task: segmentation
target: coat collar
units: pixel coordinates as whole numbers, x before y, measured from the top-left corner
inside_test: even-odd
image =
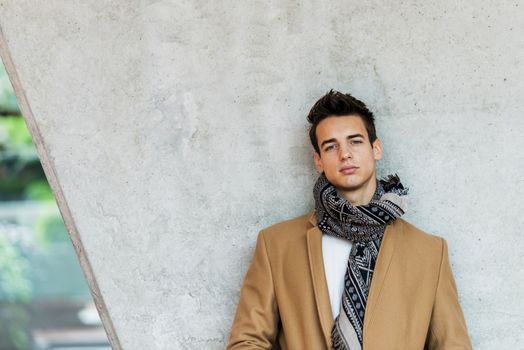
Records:
[[[318,313],[322,328],[328,348],[331,348],[331,331],[334,321],[330,301],[323,261],[322,244],[322,233],[317,224],[315,209],[309,215],[308,220],[311,226],[307,231],[307,242],[310,271],[312,278],[316,304]],[[381,295],[385,295],[381,291],[400,235],[398,231],[402,228],[402,219],[397,219],[391,224],[387,226],[380,247],[374,271],[365,311],[364,324],[364,345],[366,342],[366,335],[369,327],[374,316],[375,307]]]

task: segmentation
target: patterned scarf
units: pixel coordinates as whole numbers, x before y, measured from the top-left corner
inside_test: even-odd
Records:
[[[376,180],[376,190],[369,204],[355,206],[343,197],[339,196],[335,188],[327,179],[323,172],[316,182],[313,190],[318,226],[323,233],[350,240],[353,244],[348,260],[347,268],[344,280],[344,288],[339,315],[336,317],[331,334],[333,349],[338,350],[361,350],[363,339],[363,323],[370,284],[381,241],[385,231],[385,227],[403,214],[407,207],[407,198],[408,188],[404,188],[397,175],[390,175],[381,180]]]

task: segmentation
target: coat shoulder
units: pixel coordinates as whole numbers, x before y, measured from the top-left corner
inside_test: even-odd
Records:
[[[404,219],[400,218],[398,220],[402,230],[402,234],[400,238],[402,243],[402,247],[418,255],[429,257],[433,255],[436,259],[440,259],[443,247],[444,238],[440,236],[426,232],[413,224]]]

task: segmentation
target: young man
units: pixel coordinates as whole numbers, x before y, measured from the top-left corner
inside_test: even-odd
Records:
[[[422,231],[400,217],[406,210],[408,189],[403,186],[398,176],[392,174],[381,180],[376,179],[376,163],[382,156],[382,144],[376,133],[373,115],[363,103],[350,95],[331,90],[314,105],[308,116],[315,165],[320,174],[314,186],[315,209],[306,215],[275,224],[260,231],[252,261],[244,279],[227,349],[349,349],[353,350],[436,349],[472,349],[449,261],[446,239]]]

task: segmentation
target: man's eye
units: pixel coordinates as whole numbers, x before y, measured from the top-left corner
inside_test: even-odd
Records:
[[[334,148],[334,145],[331,145],[327,147],[326,146],[325,151],[328,151]]]
[[[353,143],[362,143],[362,141],[360,140],[353,140]]]

